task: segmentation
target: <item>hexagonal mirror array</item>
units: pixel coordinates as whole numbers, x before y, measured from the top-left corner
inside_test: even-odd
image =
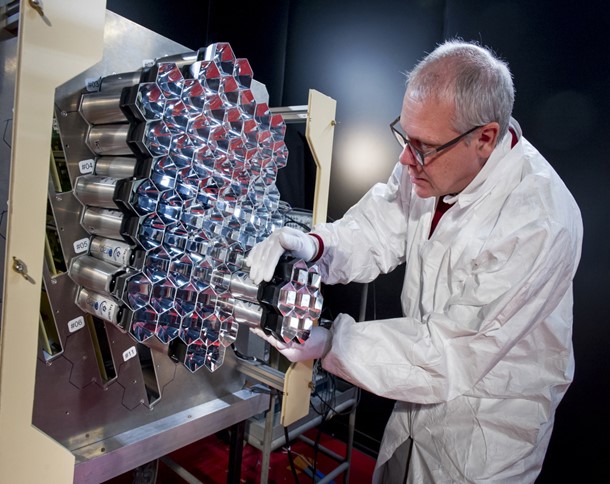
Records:
[[[286,126],[281,115],[272,113],[266,103],[258,103],[250,89],[254,73],[246,59],[236,59],[229,43],[217,43],[199,51],[196,60],[184,66],[162,60],[142,73],[139,83],[116,92],[116,113],[108,125],[95,119],[95,95],[83,95],[80,113],[90,126],[86,142],[96,156],[96,172],[79,176],[74,182],[74,194],[84,206],[80,224],[92,235],[89,254],[72,259],[69,274],[80,287],[76,301],[80,308],[115,324],[142,343],[154,337],[166,344],[175,343],[185,365],[193,372],[204,366],[212,371],[222,365],[226,349],[237,337],[240,305],[231,295],[231,280],[244,280],[243,261],[250,248],[284,223],[276,181],[277,171],[286,165],[288,152],[284,140]],[[282,283],[275,303],[281,310],[280,338],[303,342],[320,311],[319,273],[301,261],[293,269],[290,281]],[[113,93],[104,93],[104,105]]]
[[[270,284],[263,283],[260,299],[260,303],[266,311],[266,330],[285,342],[294,341],[302,343],[306,340],[313,325],[320,317],[323,303],[323,299],[320,291],[321,279],[317,266],[309,266],[301,260],[292,260],[280,263],[273,279]],[[282,276],[284,273],[287,277]]]

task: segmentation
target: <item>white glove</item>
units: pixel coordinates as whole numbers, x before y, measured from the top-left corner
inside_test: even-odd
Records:
[[[314,326],[310,332],[310,336],[305,342],[301,344],[293,342],[285,343],[270,335],[265,334],[261,328],[251,328],[250,331],[269,342],[274,347],[291,362],[297,362],[306,361],[323,358],[329,352],[331,345],[331,334],[329,330],[320,326]]]
[[[273,232],[269,237],[253,247],[245,262],[250,269],[250,277],[256,284],[260,284],[263,280],[269,282],[272,278],[279,259],[283,253],[287,251],[294,257],[305,261],[309,261],[314,258],[318,250],[318,243],[315,238],[299,230],[287,226]]]

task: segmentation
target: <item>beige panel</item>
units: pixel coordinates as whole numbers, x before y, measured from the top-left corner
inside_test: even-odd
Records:
[[[48,175],[53,104],[55,88],[97,62],[102,57],[105,8],[105,0],[43,0],[44,17],[27,2],[22,0],[20,7],[19,39],[12,146],[11,174],[9,198],[2,324],[0,339],[0,472],[3,482],[20,483],[46,482],[53,483],[73,482],[74,456],[31,425],[34,393],[36,359],[38,352],[38,319],[42,272]],[[13,257],[26,263],[31,282],[13,270]]]
[[[335,100],[315,90],[310,90],[309,95],[308,120],[306,127],[306,135],[317,169],[313,214],[313,224],[326,222],[329,196],[330,174],[331,169],[333,141],[336,122],[335,123],[336,104]]]

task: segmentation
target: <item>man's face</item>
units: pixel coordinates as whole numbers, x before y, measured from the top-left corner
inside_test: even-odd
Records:
[[[401,163],[406,166],[417,195],[422,198],[437,197],[461,192],[474,178],[482,168],[491,151],[488,149],[481,151],[482,144],[485,140],[483,135],[484,127],[473,132],[468,143],[464,139],[441,152],[426,157],[424,166],[420,165],[407,145],[403,150],[399,159]],[[455,131],[452,127],[453,106],[449,103],[432,100],[416,101],[407,91],[403,103],[400,122],[402,128],[412,144],[423,152],[429,151],[446,143],[462,133]]]

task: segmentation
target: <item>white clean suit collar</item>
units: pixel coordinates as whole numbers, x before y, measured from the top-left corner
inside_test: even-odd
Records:
[[[521,157],[517,156],[522,150],[522,131],[520,126],[516,120],[511,117],[509,130],[496,146],[491,155],[481,170],[467,187],[463,191],[456,195],[448,195],[443,198],[444,203],[453,204],[458,202],[462,205],[467,205],[479,199],[500,181],[511,177],[511,173],[514,174],[520,173],[522,167],[518,164]],[[517,142],[513,147],[513,134],[517,138]],[[515,160],[511,164],[509,158]]]

